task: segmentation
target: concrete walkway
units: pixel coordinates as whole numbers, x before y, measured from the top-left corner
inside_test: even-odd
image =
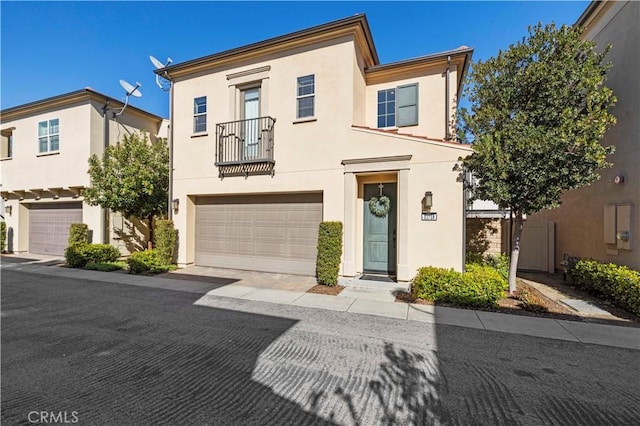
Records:
[[[392,291],[398,290],[373,282],[341,282],[349,286],[337,296],[308,293],[307,290],[315,285],[315,278],[280,274],[272,274],[197,267],[186,268],[173,273],[150,277],[118,272],[107,273],[54,266],[58,263],[54,258],[35,260],[13,261],[19,257],[2,256],[1,268],[55,276],[132,285],[202,294],[195,304],[202,306],[219,307],[221,297],[347,312],[357,314],[381,316],[403,320],[464,327],[497,332],[509,333],[569,341],[627,348],[640,350],[640,327],[619,326],[524,316],[418,304],[396,303]]]

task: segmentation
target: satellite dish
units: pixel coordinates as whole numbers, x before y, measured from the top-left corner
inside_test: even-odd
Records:
[[[166,91],[170,90],[171,85],[171,81],[168,76],[166,72],[165,72],[164,76],[156,75],[156,83],[162,90]],[[154,57],[150,55],[149,58],[152,63],[156,69],[164,69],[173,62],[171,58],[168,58],[166,64],[164,64]]]
[[[127,97],[132,96],[140,98],[143,94],[139,91],[139,87],[141,87],[141,84],[137,82],[135,87],[131,85],[131,84],[124,80],[119,80],[120,84],[127,93],[126,94]]]

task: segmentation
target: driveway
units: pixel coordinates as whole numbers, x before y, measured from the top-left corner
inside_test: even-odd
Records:
[[[203,294],[44,275],[2,269],[2,424],[27,424],[30,411],[76,414],[79,424],[100,425],[222,424],[227,425],[339,424],[350,425],[400,424],[579,424],[584,425],[637,424],[640,388],[636,374],[640,351],[467,328],[220,297],[207,306],[193,305]]]

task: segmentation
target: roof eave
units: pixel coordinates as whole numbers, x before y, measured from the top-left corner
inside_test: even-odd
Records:
[[[255,52],[296,40],[302,40],[317,35],[349,27],[358,24],[361,28],[374,64],[379,64],[379,58],[373,40],[368,22],[365,14],[358,14],[352,17],[345,18],[272,38],[243,46],[227,50],[210,55],[179,63],[155,70],[156,74],[170,77],[172,73],[176,73],[191,68],[196,68],[208,64],[212,64],[232,57]]]

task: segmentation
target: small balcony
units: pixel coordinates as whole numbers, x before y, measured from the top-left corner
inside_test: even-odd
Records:
[[[243,176],[267,174],[273,175],[275,163],[274,158],[274,132],[275,118],[267,116],[216,124],[216,159],[215,164],[219,170],[219,178],[230,176]]]

